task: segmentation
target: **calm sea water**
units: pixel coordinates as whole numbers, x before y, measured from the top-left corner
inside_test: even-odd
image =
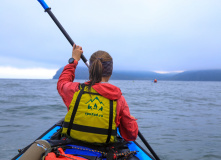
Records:
[[[121,88],[130,108],[131,114],[138,119],[139,129],[159,157],[163,160],[216,160],[221,159],[221,82],[193,82],[171,81],[160,81],[156,84],[149,81],[111,81],[111,83]],[[17,154],[17,150],[24,147],[32,142],[39,136],[56,122],[65,116],[67,111],[62,100],[57,92],[56,87],[57,80],[14,80],[0,79],[0,155],[0,159],[5,160],[13,158]]]

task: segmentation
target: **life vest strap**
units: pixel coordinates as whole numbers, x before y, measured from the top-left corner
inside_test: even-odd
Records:
[[[110,135],[115,136],[117,135],[117,131],[116,130],[112,130],[111,128],[111,130],[107,129],[92,127],[75,124],[70,125],[73,127],[71,129],[84,132],[99,134],[107,135],[111,134],[109,135],[112,136]],[[62,126],[65,128],[68,128],[69,124],[70,126],[69,122],[64,122]]]
[[[68,128],[67,133],[70,137],[70,131],[72,127],[75,116],[79,105],[80,100],[84,91],[84,89],[85,85],[81,85],[82,89],[81,89],[79,94],[76,100],[74,108],[72,114]]]
[[[83,94],[87,93],[88,94],[97,95],[101,95],[98,93],[90,92],[88,91],[83,91]],[[79,86],[79,90],[83,89],[84,90],[84,89],[86,85],[87,84],[81,83]]]
[[[110,100],[110,108],[109,119],[109,123],[108,136],[106,142],[107,143],[109,143],[111,137],[112,131],[113,116],[113,100]]]

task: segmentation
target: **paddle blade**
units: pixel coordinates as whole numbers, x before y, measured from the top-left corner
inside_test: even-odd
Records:
[[[44,0],[38,0],[38,1],[42,6],[45,10],[49,8],[47,4],[46,4]]]

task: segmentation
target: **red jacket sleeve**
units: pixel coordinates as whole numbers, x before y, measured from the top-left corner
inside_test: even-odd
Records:
[[[138,133],[138,125],[135,118],[130,115],[130,113],[128,105],[124,97],[122,95],[121,97],[117,102],[117,112],[116,123],[119,128],[120,133],[123,138],[127,141],[132,141],[136,140]]]
[[[72,83],[75,77],[75,70],[78,63],[78,61],[74,61],[74,63],[73,64],[69,64],[64,67],[64,69],[61,74],[57,83],[57,88],[58,92],[62,98],[64,102],[67,107],[68,111],[69,110],[69,106],[73,98],[74,93],[79,90],[79,83],[77,82]]]

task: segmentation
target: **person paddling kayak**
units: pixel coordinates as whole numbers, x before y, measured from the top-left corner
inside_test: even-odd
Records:
[[[83,52],[82,47],[73,44],[72,56],[69,60],[69,64],[65,66],[63,71],[60,76],[57,85],[57,89],[65,104],[67,106],[68,112],[65,118],[62,130],[62,134],[63,134],[78,140],[91,143],[97,143],[101,144],[108,143],[112,143],[116,142],[117,128],[118,126],[121,136],[127,141],[133,141],[137,138],[138,132],[138,126],[136,120],[130,113],[128,105],[119,88],[109,83],[108,82],[112,74],[113,66],[113,61],[111,56],[107,52],[103,51],[98,51],[92,54],[90,58],[89,75],[89,81],[82,84],[78,82],[73,82],[75,77],[75,70],[77,66],[81,56]]]

